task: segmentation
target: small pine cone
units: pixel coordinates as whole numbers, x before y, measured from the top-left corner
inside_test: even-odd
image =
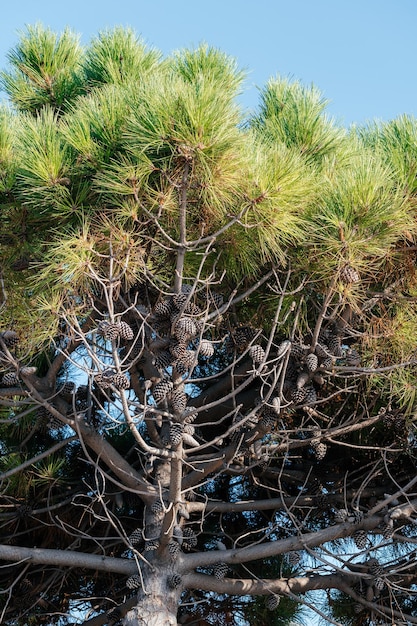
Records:
[[[154,551],[158,549],[160,544],[158,540],[148,540],[145,545],[145,551],[150,552],[150,551]]]
[[[315,349],[315,353],[319,359],[324,359],[328,357],[329,355],[329,349],[327,345],[325,344],[318,343]]]
[[[192,302],[188,302],[185,307],[184,312],[187,315],[193,316],[197,316],[201,314],[201,310],[197,305]]]
[[[342,268],[342,269],[340,273],[340,278],[342,282],[346,284],[350,284],[358,282],[360,280],[360,276],[358,272],[351,265],[347,264]]]
[[[352,538],[355,544],[358,548],[362,550],[366,548],[368,540],[367,532],[363,530],[358,530],[353,533]]]
[[[132,340],[134,336],[134,333],[132,329],[129,324],[128,324],[124,321],[120,321],[118,325],[119,329],[119,335],[121,339],[126,340]]]
[[[8,348],[13,348],[19,343],[19,339],[18,335],[15,331],[11,330],[7,330],[3,332],[2,332],[0,336]]]
[[[304,387],[305,395],[304,400],[304,404],[308,404],[313,403],[317,401],[317,394],[315,388],[311,385]]]
[[[313,449],[315,457],[316,457],[317,461],[320,461],[324,459],[326,455],[327,451],[327,446],[324,442],[320,442],[320,441],[316,442],[316,444],[313,440],[311,444]]]
[[[179,341],[175,341],[170,344],[169,349],[169,350],[171,354],[175,359],[182,359],[187,351],[187,344],[183,342]]]
[[[31,581],[27,578],[25,578],[20,582],[19,587],[19,592],[24,594],[28,594],[33,589],[33,585]]]
[[[373,584],[375,589],[379,591],[381,591],[383,590],[385,586],[385,582],[383,578],[379,576],[378,576],[374,579],[374,583]]]
[[[173,561],[177,559],[181,551],[179,543],[177,541],[173,540],[168,543],[168,551],[170,555],[171,560],[173,560]]]
[[[335,335],[331,335],[328,340],[329,352],[333,355],[337,357],[342,357],[341,341],[339,336]]]
[[[390,519],[387,523],[383,523],[381,526],[381,533],[385,540],[391,539],[394,531],[393,525],[393,521]]]
[[[118,324],[107,322],[109,321],[101,321],[97,329],[97,333],[101,336],[107,340],[116,340],[119,335],[120,329]]]
[[[185,423],[191,423],[195,421],[197,417],[198,414],[193,407],[187,407],[185,411],[184,422]]]
[[[217,579],[223,579],[226,575],[229,569],[228,565],[226,563],[220,562],[214,565],[213,573],[214,575]]]
[[[279,397],[277,396],[275,397],[273,397],[271,401],[273,411],[274,411],[277,416],[281,415],[280,414],[281,408],[281,402]]]
[[[183,548],[187,550],[191,550],[197,546],[197,538],[194,532],[191,528],[187,527],[183,529]]]
[[[173,333],[178,340],[185,342],[189,338],[195,336],[197,329],[195,324],[192,318],[183,316],[179,318],[175,323]]]
[[[292,401],[296,404],[301,404],[304,400],[306,395],[306,391],[305,387],[300,389],[292,389],[291,393],[291,397]]]
[[[348,511],[344,508],[340,509],[335,509],[334,512],[334,517],[335,523],[343,523],[347,521],[348,517]]]
[[[406,423],[404,414],[400,413],[396,415],[393,426],[394,426],[394,431],[398,436],[398,434],[403,435],[406,429]]]
[[[261,345],[256,344],[252,346],[251,346],[249,350],[249,355],[253,362],[253,363],[258,364],[263,362],[265,358],[265,352]]]
[[[269,611],[273,611],[279,606],[280,600],[280,596],[276,594],[275,594],[268,596],[266,600],[266,607]]]
[[[101,388],[105,389],[110,387],[113,383],[114,371],[109,369],[108,370],[104,370],[104,371],[95,375],[94,380]]]
[[[199,348],[199,355],[203,357],[208,358],[212,357],[214,353],[214,349],[213,345],[210,341],[203,339],[200,341]]]
[[[192,436],[194,436],[195,432],[195,428],[193,424],[189,423],[184,423],[183,430],[183,432],[188,434]]]
[[[209,302],[214,308],[219,309],[223,306],[224,300],[223,296],[222,295],[217,293],[211,292],[209,298]]]
[[[262,415],[258,423],[258,425],[262,430],[269,431],[274,427],[276,420],[277,416],[275,411],[271,410],[270,411],[268,407],[263,410]]]
[[[1,381],[1,384],[6,387],[13,387],[19,385],[19,380],[17,376],[14,372],[9,372],[5,374],[4,374]]]
[[[182,441],[183,429],[182,425],[178,423],[173,423],[170,427],[169,436],[171,445],[175,447],[179,445]]]
[[[345,358],[346,364],[347,366],[351,367],[355,367],[360,366],[360,356],[357,350],[351,348],[347,350]]]
[[[296,385],[298,389],[299,389],[303,388],[310,379],[310,375],[308,372],[304,371],[298,375],[296,382]]]
[[[333,359],[330,355],[330,357],[327,357],[322,360],[320,365],[324,370],[328,370],[332,369],[333,363]]]
[[[289,340],[285,340],[279,344],[277,351],[277,358],[280,358],[288,352],[291,348],[291,343]]]
[[[161,318],[170,318],[171,315],[174,307],[173,308],[172,299],[170,298],[165,300],[164,300],[157,303],[154,309],[154,315]]]
[[[384,569],[377,560],[378,559],[370,559],[371,563],[369,565],[369,572],[372,576],[377,577],[381,577],[384,573]]]
[[[188,299],[189,293],[181,292],[183,293],[175,294],[172,297],[172,302],[174,306],[177,310],[180,310],[185,306]]]
[[[182,356],[177,360],[177,370],[179,365],[183,366],[184,370],[185,370],[183,373],[187,372],[191,370],[195,362],[196,352],[193,350],[186,350]]]
[[[172,390],[173,386],[172,382],[166,379],[164,379],[154,385],[152,389],[152,393],[156,404],[160,404],[166,397],[170,392]]]
[[[87,400],[76,400],[76,412],[78,413],[82,413],[87,411],[89,407],[89,404]]]
[[[182,583],[182,579],[180,575],[178,573],[174,573],[167,577],[167,585],[170,589],[174,590],[180,587]]]
[[[130,589],[137,589],[141,587],[142,585],[140,576],[136,574],[137,575],[133,575],[127,579],[126,584],[127,588]]]
[[[354,613],[358,615],[360,613],[365,610],[363,605],[359,603],[355,603],[353,606]]]
[[[302,360],[304,358],[307,347],[302,344],[298,344],[292,343],[291,346],[291,356],[298,360]]]
[[[313,353],[309,353],[306,357],[305,359],[305,363],[307,368],[310,372],[314,372],[317,369],[318,365],[318,359],[317,355]]]
[[[359,524],[363,521],[364,517],[364,516],[363,512],[357,509],[354,509],[349,515],[349,521],[353,521],[353,523],[358,524]]]
[[[136,528],[131,534],[128,538],[130,544],[132,545],[136,545],[142,542],[143,537],[141,528]]]
[[[258,334],[257,330],[250,326],[240,326],[233,331],[232,336],[233,341],[237,349],[243,351],[248,345],[252,341],[253,341]]]
[[[129,378],[125,375],[120,373],[116,373],[113,377],[113,385],[119,390],[126,390],[130,388],[130,382]]]
[[[163,350],[158,352],[153,362],[153,363],[157,369],[161,371],[172,365],[172,360],[173,362],[172,356],[170,352],[166,350]]]
[[[177,413],[181,413],[185,410],[187,402],[187,395],[180,389],[174,389],[170,395],[170,402],[173,410]]]
[[[287,553],[288,562],[292,565],[295,566],[296,564],[297,566],[300,561],[301,556],[300,556],[299,552],[295,551],[290,551],[292,552]]]
[[[151,506],[151,510],[154,514],[158,514],[164,511],[164,506],[163,502],[159,499],[158,499],[154,501]]]

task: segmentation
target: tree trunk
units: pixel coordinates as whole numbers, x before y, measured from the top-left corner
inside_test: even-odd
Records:
[[[164,571],[160,570],[153,573],[152,577],[146,579],[146,593],[141,590],[138,596],[138,600],[137,605],[128,611],[123,621],[123,626],[177,626],[177,614],[180,591],[167,589],[166,580],[169,571]]]

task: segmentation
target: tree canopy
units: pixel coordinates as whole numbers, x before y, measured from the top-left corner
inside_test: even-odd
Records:
[[[0,110],[0,476],[1,566],[0,622],[13,626],[36,624],[122,624],[129,626],[171,624],[290,624],[312,609],[329,623],[350,626],[417,623],[415,550],[416,490],[416,206],[417,120],[407,116],[362,128],[343,129],[326,115],[326,101],[318,89],[276,75],[260,91],[259,107],[246,118],[237,101],[245,76],[233,59],[206,44],[164,57],[127,28],[101,32],[85,49],[71,30],[58,34],[38,24],[28,28],[10,54],[1,79],[9,100]]]

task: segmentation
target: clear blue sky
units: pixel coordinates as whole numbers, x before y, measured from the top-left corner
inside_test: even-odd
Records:
[[[66,26],[80,34],[85,44],[100,31],[117,25],[130,26],[150,44],[166,54],[184,47],[194,47],[203,42],[219,48],[234,57],[248,73],[242,104],[249,109],[257,106],[259,88],[272,76],[279,74],[299,80],[306,85],[314,83],[330,102],[327,112],[342,124],[363,124],[373,119],[388,120],[405,113],[417,116],[417,34],[417,0],[111,0],[3,0],[0,17],[0,68],[7,66],[7,51],[17,43],[19,30],[24,30],[26,25],[40,22],[58,32]]]

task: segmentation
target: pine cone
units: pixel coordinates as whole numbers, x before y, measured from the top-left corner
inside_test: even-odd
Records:
[[[172,365],[172,360],[173,362],[172,356],[170,352],[166,350],[163,350],[158,352],[153,362],[153,363],[157,369],[161,371]]]
[[[320,440],[312,440],[311,445],[313,449],[315,456],[318,461],[320,461],[324,459],[327,452],[327,445],[323,442],[318,441]]]
[[[197,538],[194,532],[191,528],[187,527],[185,527],[182,532],[183,540],[183,548],[187,550],[191,550],[197,546]]]
[[[136,545],[142,542],[143,537],[142,535],[142,531],[140,528],[136,528],[131,534],[128,538],[130,544],[132,545]]]
[[[180,575],[177,573],[173,573],[172,575],[168,576],[167,581],[167,585],[170,589],[174,590],[180,587],[182,583],[182,579]]]
[[[367,532],[363,530],[358,530],[353,533],[352,538],[356,546],[361,550],[365,549],[367,545],[368,539]]]
[[[334,511],[334,515],[335,523],[343,523],[347,521],[348,517],[348,511],[344,508],[340,509],[335,509]]]
[[[160,499],[158,499],[154,501],[151,506],[151,510],[154,514],[158,514],[164,511],[164,506],[163,501],[162,503]]]
[[[95,383],[96,383],[103,389],[109,388],[113,383],[114,371],[109,369],[108,369],[100,373],[100,372],[95,375],[94,379]]]
[[[134,333],[132,329],[129,324],[128,324],[124,321],[120,321],[118,325],[119,329],[119,335],[121,339],[126,340],[132,340],[134,336]]]
[[[360,280],[360,276],[358,272],[351,265],[347,264],[342,268],[342,269],[340,273],[340,278],[342,282],[346,284],[350,284],[358,282]]]
[[[317,401],[317,394],[315,388],[311,385],[304,387],[305,395],[304,400],[304,404],[308,404],[313,403]]]
[[[170,555],[170,557],[173,561],[176,560],[179,555],[181,551],[180,546],[177,541],[173,540],[168,543],[168,551]]]
[[[379,591],[381,591],[383,590],[385,586],[385,582],[383,578],[379,576],[374,579],[374,588]]]
[[[268,596],[266,600],[266,607],[269,611],[273,611],[279,606],[280,600],[280,596],[276,594],[275,594]]]
[[[310,372],[314,372],[317,369],[318,365],[318,358],[316,354],[312,353],[311,353],[307,355],[305,359],[305,363],[307,368]]]
[[[150,551],[154,551],[158,549],[160,544],[158,540],[147,540],[145,546],[145,551],[149,552]]]
[[[195,324],[192,318],[183,316],[179,318],[175,323],[173,332],[175,336],[178,340],[182,342],[186,342],[188,338],[195,336],[197,329]]]
[[[171,393],[170,398],[170,402],[173,410],[177,413],[183,413],[186,407],[187,401],[187,395],[180,389],[174,389]]]
[[[301,557],[298,551],[292,551],[288,553],[287,554],[288,562],[294,566],[299,564]]]
[[[202,339],[200,342],[199,347],[199,355],[203,357],[208,358],[212,357],[214,353],[214,349],[213,345],[210,341]]]
[[[119,390],[126,390],[130,388],[130,382],[129,378],[125,375],[121,373],[117,373],[113,376],[113,380],[112,382],[115,387]]]
[[[232,334],[232,339],[238,351],[244,351],[251,341],[253,341],[258,334],[258,331],[252,327],[248,326],[243,326],[236,328]]]
[[[137,589],[141,587],[141,580],[139,575],[133,575],[127,579],[126,584],[126,585],[128,589]]]
[[[226,575],[228,571],[229,568],[227,564],[222,562],[221,562],[214,564],[214,571],[213,569],[214,576],[218,579],[223,579]]]
[[[11,330],[7,330],[3,332],[2,332],[0,336],[8,348],[12,348],[12,349],[19,343],[19,339],[18,335],[15,331]]]
[[[171,445],[175,447],[179,445],[182,441],[183,429],[182,425],[178,423],[175,423],[170,426],[170,433],[169,433]]]
[[[165,300],[164,300],[157,303],[154,309],[154,315],[155,315],[161,318],[170,318],[174,308],[173,306],[172,299],[170,298]]]
[[[214,308],[219,309],[223,306],[224,300],[223,296],[220,294],[212,292],[210,292],[209,298],[209,302]]]
[[[305,387],[300,389],[292,389],[291,393],[291,397],[292,401],[296,404],[301,404],[304,400],[306,396],[306,391]]]
[[[98,324],[97,333],[101,336],[107,340],[116,340],[119,335],[120,329],[118,324],[107,322],[109,321],[103,321]]]
[[[252,360],[255,364],[258,364],[263,362],[265,358],[265,352],[261,345],[256,344],[252,346],[251,346],[249,350],[249,355]]]
[[[154,385],[152,389],[152,393],[155,401],[157,405],[161,403],[166,397],[168,393],[172,390],[173,386],[172,382],[166,379],[164,379]]]
[[[14,372],[8,372],[3,375],[1,382],[2,385],[6,387],[13,387],[19,385],[19,380],[17,376]]]

